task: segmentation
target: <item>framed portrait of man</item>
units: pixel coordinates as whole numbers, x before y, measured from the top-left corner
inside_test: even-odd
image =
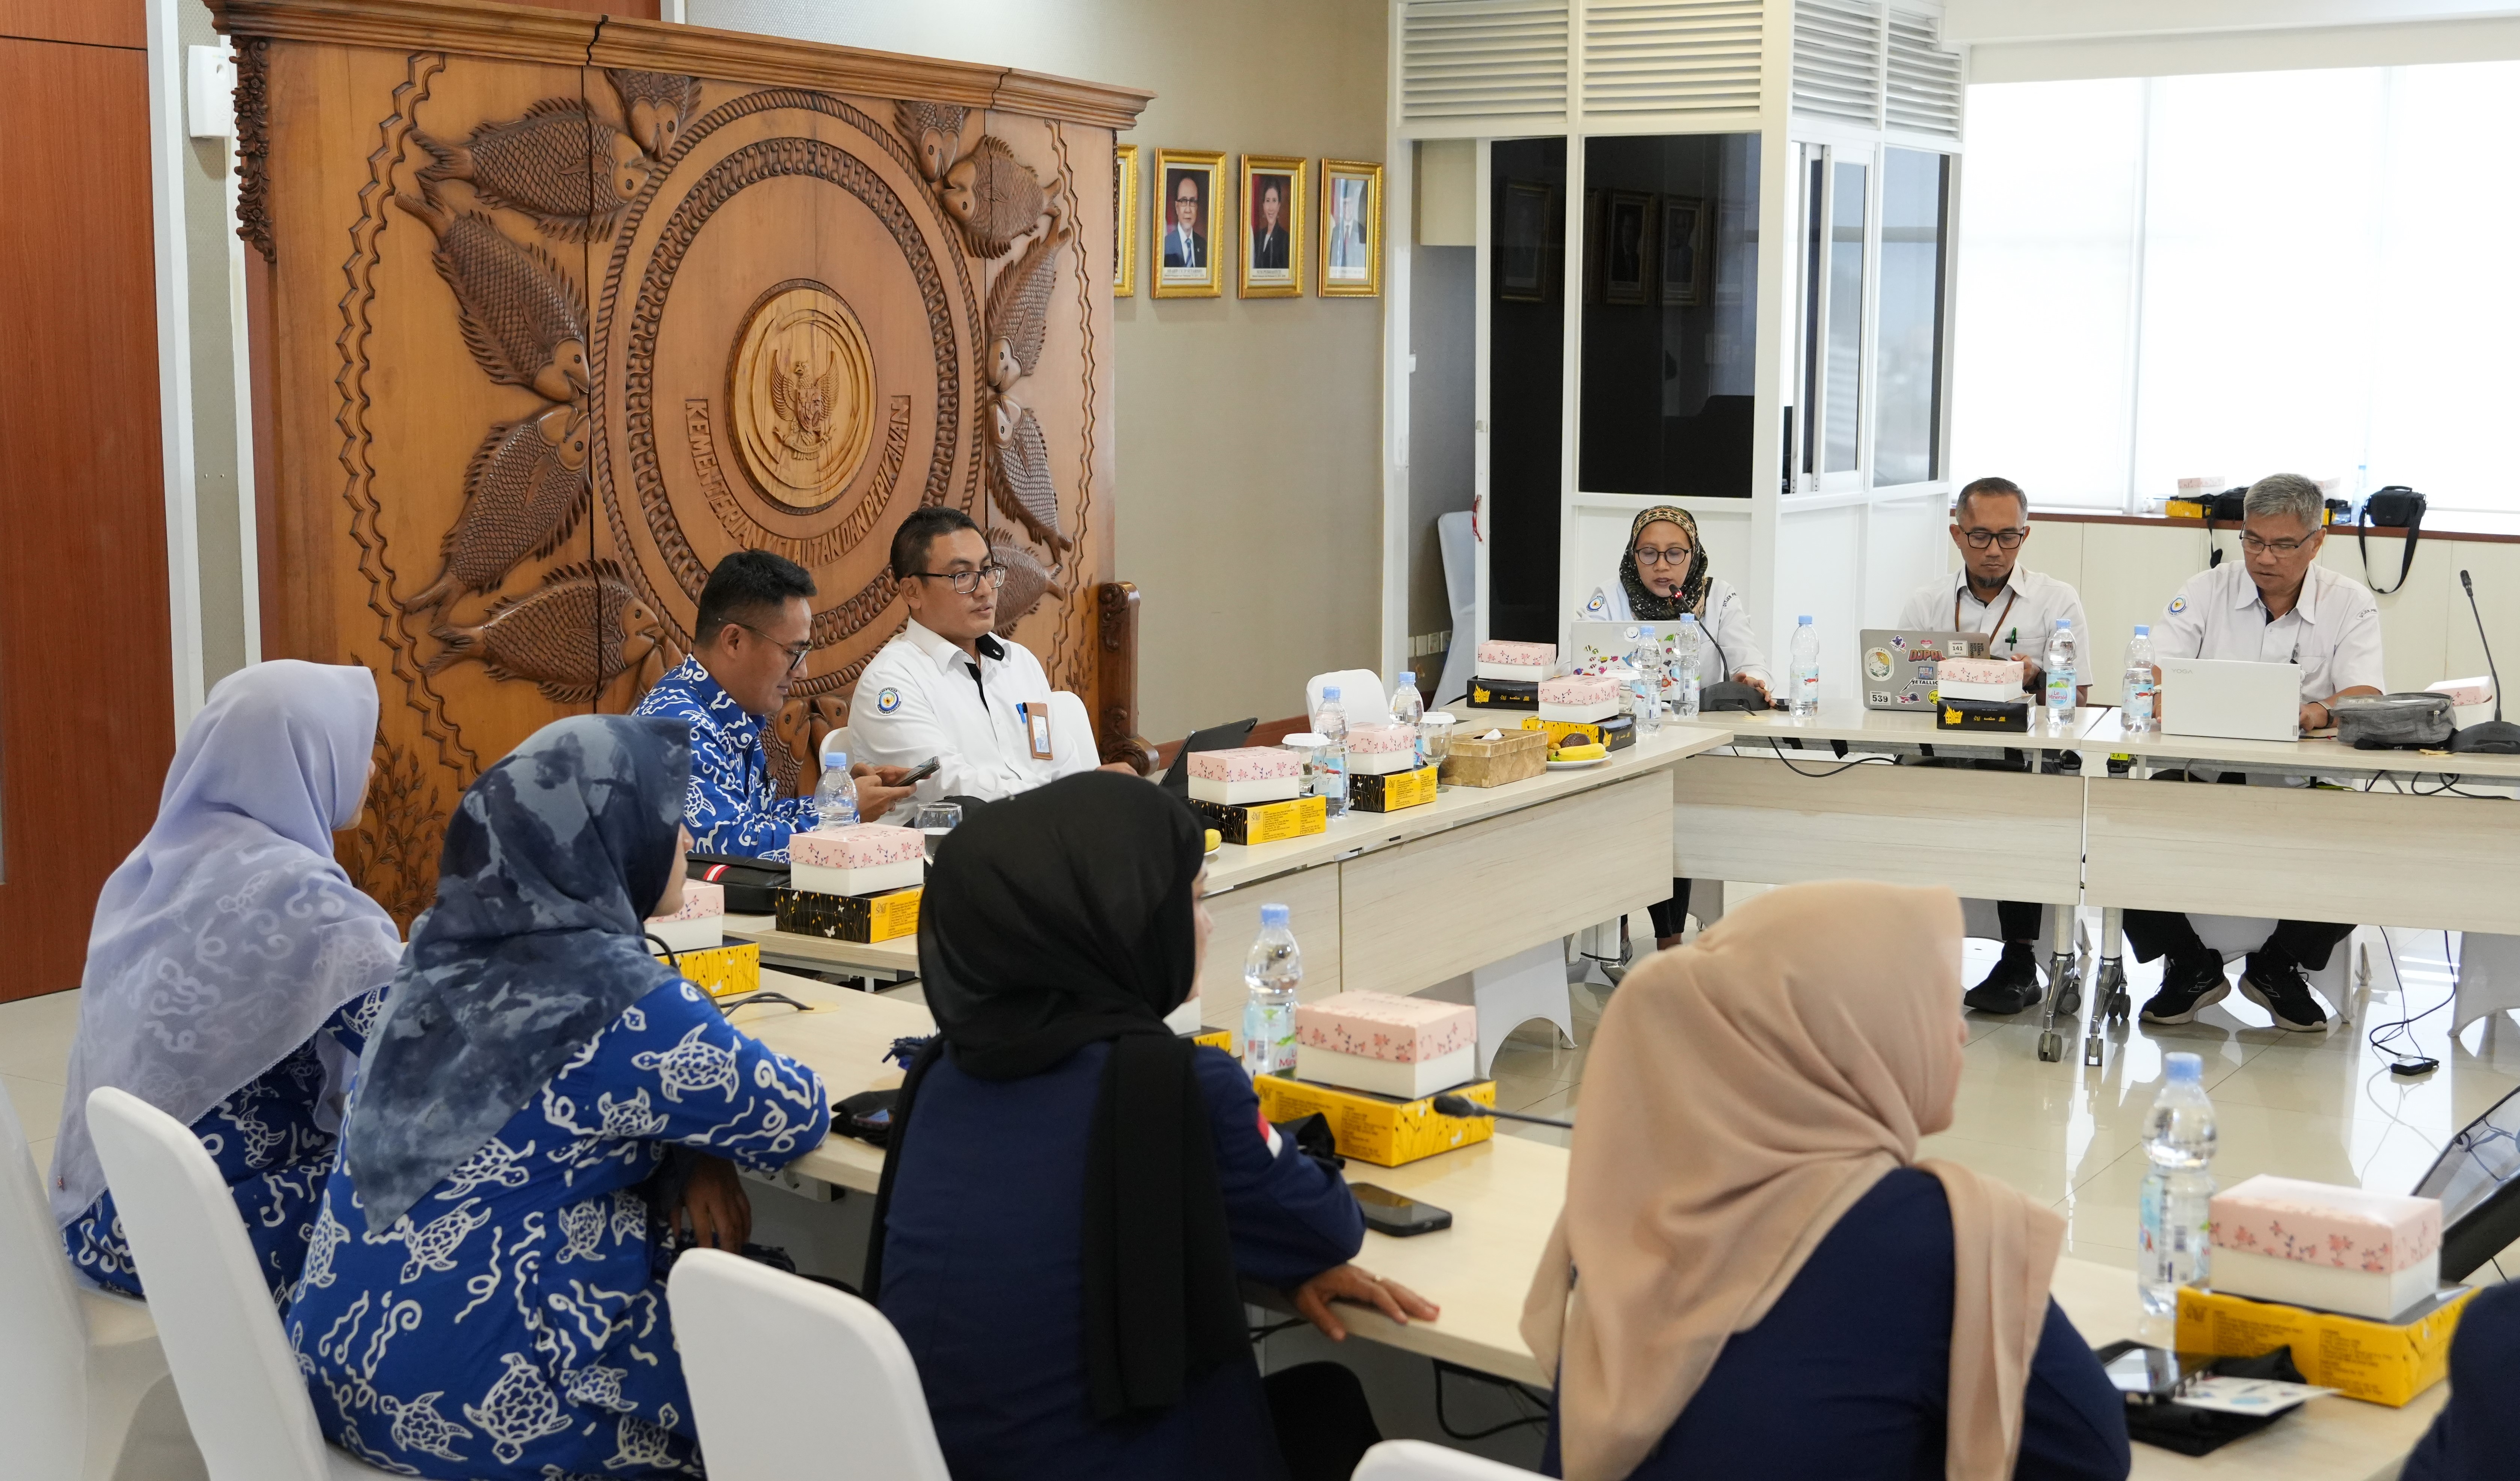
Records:
[[[1383,167],[1380,163],[1324,159],[1322,167],[1322,186],[1319,294],[1325,296],[1378,296],[1382,249]]]
[[[1498,203],[1499,226],[1494,272],[1496,296],[1507,301],[1541,302],[1548,301],[1550,250],[1559,227],[1555,186],[1543,182],[1508,180],[1502,200]]]
[[[1705,276],[1708,259],[1706,241],[1709,211],[1702,197],[1666,196],[1661,199],[1660,266],[1660,301],[1667,306],[1698,306],[1707,301]]]
[[[1150,260],[1153,276],[1152,296],[1221,296],[1223,256],[1231,246],[1231,212],[1223,209],[1225,161],[1224,153],[1158,149],[1154,176],[1162,192],[1153,214]]]
[[[1243,238],[1238,281],[1238,297],[1299,297],[1303,292],[1307,161],[1304,157],[1243,155],[1240,160],[1240,195]]]
[[[1602,301],[1612,304],[1639,305],[1648,301],[1648,283],[1653,264],[1653,194],[1613,190],[1606,197],[1602,281]]]
[[[1137,223],[1139,216],[1139,146],[1135,144],[1115,144],[1113,179],[1113,206],[1115,214],[1113,292],[1115,296],[1132,296],[1136,293]]]

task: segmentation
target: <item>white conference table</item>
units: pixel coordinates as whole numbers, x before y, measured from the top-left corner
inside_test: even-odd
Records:
[[[1428,1296],[1443,1312],[1436,1322],[1397,1324],[1369,1308],[1342,1308],[1342,1318],[1356,1336],[1542,1388],[1551,1383],[1518,1333],[1524,1294],[1563,1200],[1569,1152],[1547,1143],[1504,1134],[1491,1141],[1393,1169],[1352,1161],[1348,1175],[1453,1211],[1452,1229],[1404,1239],[1369,1233],[1357,1263]],[[2197,1459],[2137,1445],[2134,1475],[2142,1479],[2281,1474],[2290,1481],[2362,1481],[2390,1474],[2448,1397],[2443,1383],[2400,1411],[2339,1397],[2320,1399],[2267,1430]],[[916,1005],[765,970],[763,983],[815,1005],[807,1013],[771,1006],[739,1009],[732,1021],[770,1047],[815,1067],[833,1100],[898,1080],[881,1055],[894,1038],[932,1031],[932,1019]],[[2138,1336],[2141,1323],[2131,1271],[2070,1258],[2060,1261],[2050,1289],[2086,1340],[2095,1345]],[[833,1136],[788,1168],[790,1172],[871,1194],[878,1184],[883,1153],[862,1143]]]

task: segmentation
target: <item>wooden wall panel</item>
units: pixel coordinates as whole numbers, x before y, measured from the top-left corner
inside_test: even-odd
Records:
[[[0,0],[0,37],[146,50],[146,13],[142,0]]]
[[[8,366],[0,405],[0,943],[6,944],[0,1000],[76,986],[97,888],[150,826],[173,742],[162,469],[159,443],[146,56],[138,50],[0,38],[0,351]],[[137,5],[94,7],[98,14],[139,13]]]

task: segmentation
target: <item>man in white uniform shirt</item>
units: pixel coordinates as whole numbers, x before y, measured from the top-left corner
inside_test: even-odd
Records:
[[[2084,613],[2076,590],[2067,583],[2018,566],[2019,552],[2032,532],[2025,494],[2009,479],[1990,475],[1967,484],[1957,498],[1950,533],[1962,561],[1958,570],[1922,586],[1907,601],[1899,625],[1911,631],[1956,631],[1985,635],[1997,659],[2018,658],[2024,663],[2026,693],[2044,693],[2046,649],[2060,617],[2071,624],[2080,664],[2087,673],[2092,661]],[[1997,910],[2004,948],[1993,971],[1963,998],[1970,1009],[2000,1014],[2018,1012],[2043,1001],[2036,950],[2044,912],[2035,902],[1999,901]],[[2088,684],[2077,683],[2077,703],[2088,699]]]
[[[907,516],[893,537],[890,558],[911,620],[871,660],[857,685],[848,719],[857,760],[915,768],[934,756],[941,765],[886,817],[907,824],[921,803],[951,796],[994,801],[1042,785],[1066,774],[1092,769],[1093,737],[1055,737],[1049,712],[1052,688],[1038,659],[1020,644],[994,636],[998,592],[1007,570],[993,561],[985,536],[968,514],[946,507],[924,507]]]
[[[2322,497],[2316,483],[2298,474],[2277,473],[2253,483],[2244,498],[2240,562],[2225,561],[2190,578],[2152,626],[2157,656],[2299,663],[2302,673],[2301,728],[2308,732],[2334,724],[2327,702],[2343,696],[2380,694],[2385,683],[2377,604],[2368,587],[2316,561],[2324,537]],[[2145,1022],[2182,1024],[2230,992],[2220,954],[2202,944],[2185,914],[2130,910],[2125,913],[2125,938],[2140,962],[2166,956],[2162,989],[2141,1010]],[[2319,969],[2352,930],[2351,923],[2286,920],[2247,961],[2239,984],[2242,995],[2268,1009],[2280,1028],[2318,1032],[2326,1021],[2303,975],[2303,968]],[[2211,780],[2239,783],[2245,776],[2229,771]]]

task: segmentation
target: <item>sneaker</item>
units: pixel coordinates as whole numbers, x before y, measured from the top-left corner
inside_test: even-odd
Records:
[[[2190,1022],[2198,1011],[2226,998],[2230,990],[2219,954],[2207,950],[2200,953],[2171,956],[2165,964],[2161,990],[2144,1006],[2139,1016],[2143,1022],[2157,1024],[2182,1024]]]
[[[2326,1017],[2313,996],[2299,965],[2281,953],[2263,951],[2249,955],[2240,982],[2240,992],[2246,999],[2269,1010],[2277,1027],[2296,1032],[2319,1032],[2326,1027]]]
[[[1998,963],[1983,981],[1964,995],[1964,1005],[1974,1010],[1996,1014],[2013,1014],[2040,1004],[2043,995],[2034,947],[2030,943],[2006,942]]]

